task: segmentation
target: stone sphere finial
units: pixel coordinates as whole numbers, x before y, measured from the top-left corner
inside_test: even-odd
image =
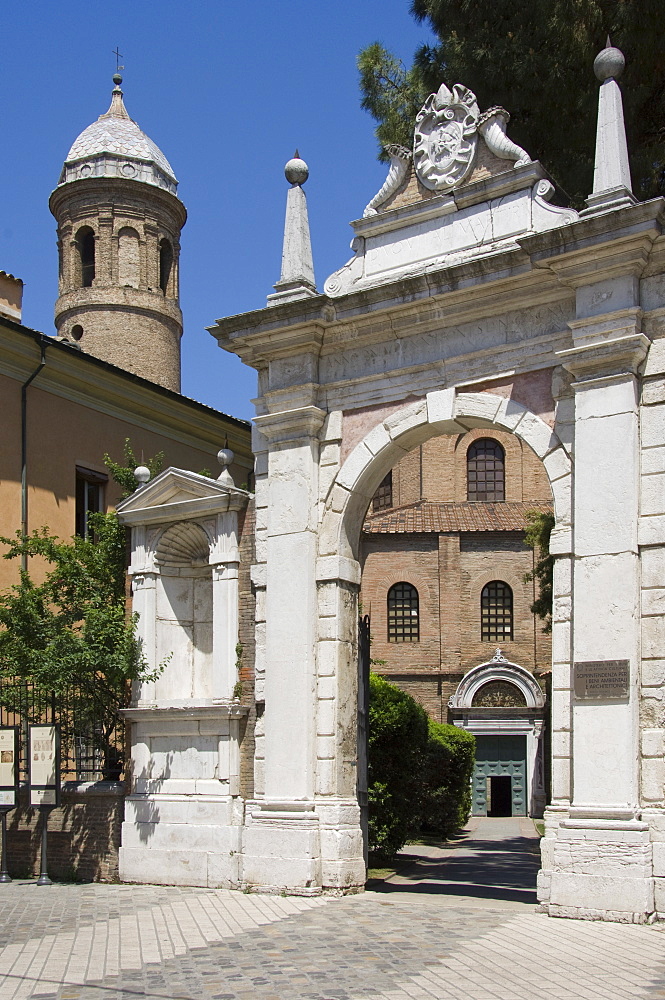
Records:
[[[305,161],[300,158],[297,148],[293,158],[289,160],[285,166],[284,170],[286,178],[292,185],[302,185],[307,181],[309,174],[309,170]]]
[[[136,479],[139,488],[145,485],[150,479],[150,471],[145,465],[139,465],[134,471],[134,478]]]
[[[602,83],[609,79],[618,79],[622,72],[625,66],[625,59],[623,54],[618,48],[611,46],[609,36],[607,40],[607,45],[596,57],[594,64],[594,72],[598,80]]]
[[[225,446],[218,451],[217,457],[222,469],[217,481],[223,485],[233,487],[234,483],[233,479],[228,469],[235,457],[232,450]]]

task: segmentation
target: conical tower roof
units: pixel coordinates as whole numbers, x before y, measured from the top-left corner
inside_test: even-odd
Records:
[[[121,177],[154,185],[176,193],[178,183],[171,166],[159,147],[144,133],[126,111],[120,86],[122,79],[117,73],[113,78],[115,84],[109,109],[83,131],[73,143],[65,160],[59,181],[59,186],[89,177]]]

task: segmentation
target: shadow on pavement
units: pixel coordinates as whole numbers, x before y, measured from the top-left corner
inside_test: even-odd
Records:
[[[502,839],[475,839],[472,832],[464,831],[457,839],[438,848],[409,845],[400,854],[400,866],[396,874],[387,880],[373,880],[367,887],[378,893],[424,893],[516,902],[535,905],[537,901],[535,887],[540,858],[537,840],[519,836]]]

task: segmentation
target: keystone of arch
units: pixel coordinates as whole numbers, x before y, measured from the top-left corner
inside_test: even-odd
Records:
[[[570,551],[571,501],[571,460],[557,436],[543,420],[523,405],[511,399],[485,392],[468,393],[449,388],[429,393],[425,398],[407,404],[372,429],[351,451],[335,479],[327,499],[320,537],[325,540],[325,551],[320,550],[320,555],[336,554],[353,560],[356,556],[359,536],[368,504],[385,474],[412,448],[434,436],[462,433],[477,427],[497,427],[513,433],[527,444],[542,460],[553,492],[556,526],[552,533],[551,551],[559,555]]]

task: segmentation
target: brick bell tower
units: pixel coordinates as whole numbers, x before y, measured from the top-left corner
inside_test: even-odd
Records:
[[[116,73],[110,108],[78,136],[66,157],[59,182],[48,203],[58,225],[59,295],[54,309],[58,336],[76,343],[86,352],[170,389],[180,392],[180,342],[182,334],[182,316],[179,304],[179,236],[186,219],[186,209],[177,196],[177,180],[164,154],[128,115],[123,102],[122,77]]]

